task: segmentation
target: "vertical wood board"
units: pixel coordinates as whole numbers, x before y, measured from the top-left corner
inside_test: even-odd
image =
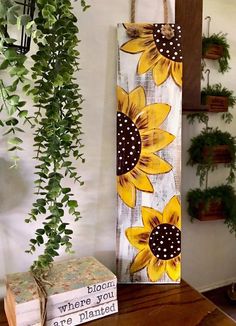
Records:
[[[181,163],[182,60],[181,29],[179,25],[171,24],[175,34],[171,40],[162,37],[161,30],[165,24],[118,24],[118,31],[117,120],[117,181],[118,203],[117,236],[117,268],[118,280],[123,283],[135,282],[142,283],[179,283],[181,266],[180,242],[181,226],[180,199]],[[127,29],[138,33],[135,38],[127,35]]]

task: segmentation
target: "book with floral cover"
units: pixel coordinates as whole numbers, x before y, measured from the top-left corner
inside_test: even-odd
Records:
[[[108,269],[93,257],[84,257],[86,258],[72,259],[54,264],[47,278],[48,283],[45,287],[48,295],[47,311],[48,319],[51,319],[69,314],[111,301],[117,299],[116,289],[117,283],[116,276]],[[38,322],[40,317],[40,307],[38,294],[36,284],[30,272],[12,274],[7,276],[7,294],[5,300],[5,308],[8,318],[13,320],[12,325],[32,325]]]

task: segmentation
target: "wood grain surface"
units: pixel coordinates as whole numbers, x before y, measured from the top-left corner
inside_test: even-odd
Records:
[[[231,326],[236,325],[235,321],[225,314],[210,301],[183,281],[178,285],[144,285],[142,284],[118,285],[119,313],[114,315],[97,320],[89,323],[89,325],[94,326],[154,326],[156,325],[167,326]],[[4,326],[8,325],[3,310],[3,304],[1,304],[0,311],[0,325]]]
[[[119,313],[111,317],[107,317],[102,320],[92,322],[90,326],[106,326],[110,325],[125,326],[153,326],[155,325],[168,326],[231,326],[236,325],[234,321],[220,310],[212,303],[186,283],[182,281],[180,285],[120,285],[118,289]]]
[[[183,35],[183,52],[184,56],[183,67],[183,111],[200,111],[200,99],[201,77],[201,67],[202,45],[202,10],[203,0],[176,0],[176,23],[182,25]]]

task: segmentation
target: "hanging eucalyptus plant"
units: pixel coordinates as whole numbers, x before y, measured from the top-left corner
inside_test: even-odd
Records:
[[[6,112],[0,122],[1,126],[7,129],[5,134],[11,135],[8,141],[11,146],[8,150],[13,151],[22,150],[22,139],[16,134],[24,131],[18,126],[22,123],[29,122],[34,128],[34,142],[36,166],[36,173],[37,177],[35,181],[37,198],[26,221],[28,223],[36,221],[44,216],[42,227],[36,230],[34,235],[30,241],[28,252],[33,254],[39,246],[44,245],[44,251],[34,262],[31,268],[34,275],[39,279],[43,279],[50,267],[55,257],[59,255],[58,250],[63,246],[68,253],[72,252],[72,245],[71,241],[73,231],[63,218],[66,210],[70,213],[76,222],[80,217],[78,209],[78,203],[70,188],[66,187],[64,181],[67,177],[82,185],[81,179],[74,161],[79,159],[84,162],[81,150],[83,146],[81,142],[82,131],[81,126],[81,105],[84,101],[73,73],[79,70],[78,34],[77,19],[73,13],[70,0],[36,0],[38,17],[33,21],[23,18],[17,14],[17,7],[14,1],[3,0],[0,7],[0,30],[1,34],[0,47],[2,59],[0,68],[10,75],[13,79],[12,84],[7,86],[0,78],[1,97],[2,101],[1,110]],[[24,24],[27,32],[31,34],[38,48],[37,52],[32,57],[34,64],[31,69],[33,82],[33,86],[26,78],[28,71],[25,66],[26,55],[18,54],[14,48],[8,48],[7,44],[15,42],[5,37],[4,30],[5,23],[9,23],[10,12],[14,12],[15,20],[10,23]],[[28,96],[32,96],[36,110],[30,116],[27,110],[23,109],[25,103],[14,93],[17,89],[25,91]],[[84,0],[81,0],[81,7],[85,10],[89,7]],[[17,153],[14,157],[14,166],[18,159]]]

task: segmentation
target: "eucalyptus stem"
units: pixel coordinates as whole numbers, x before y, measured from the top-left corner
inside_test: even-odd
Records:
[[[38,197],[34,203],[27,222],[37,221],[44,214],[43,227],[36,230],[35,238],[31,238],[28,253],[34,253],[37,247],[43,245],[45,251],[34,262],[31,268],[34,274],[43,276],[50,268],[61,247],[65,247],[65,252],[72,253],[72,238],[73,230],[69,228],[69,224],[63,221],[66,210],[72,215],[76,221],[80,218],[79,205],[70,188],[64,186],[64,179],[68,178],[83,184],[78,173],[78,167],[72,162],[71,156],[84,162],[82,151],[81,134],[81,105],[83,101],[79,86],[74,81],[74,74],[78,67],[78,58],[79,54],[77,47],[79,41],[77,37],[78,29],[76,25],[77,20],[72,11],[71,1],[58,0],[49,5],[37,0],[38,16],[35,20],[35,24],[40,36],[34,38],[39,48],[36,54],[32,57],[35,62],[32,71],[32,77],[35,81],[35,87],[29,92],[33,94],[35,106],[39,109],[35,114],[35,121],[37,128],[34,137],[36,152],[36,158],[39,163],[36,167],[36,174],[39,178],[35,180]],[[45,37],[45,43],[40,42],[42,33]],[[83,0],[80,5],[84,8],[88,7]]]

